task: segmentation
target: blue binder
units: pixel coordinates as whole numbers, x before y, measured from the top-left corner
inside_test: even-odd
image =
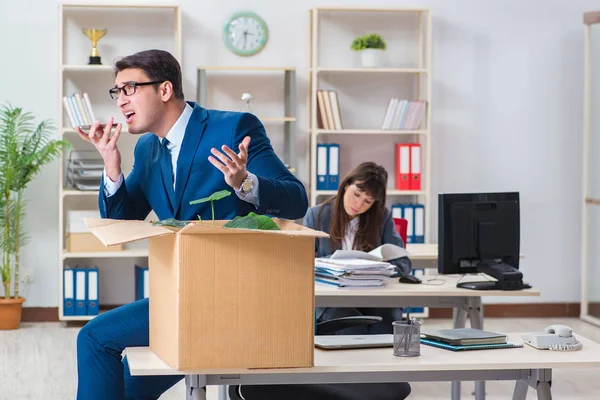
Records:
[[[328,166],[327,171],[328,177],[326,190],[337,190],[339,185],[340,155],[340,145],[334,143],[328,145]]]
[[[136,300],[140,300],[149,297],[149,271],[148,267],[142,267],[135,264],[135,296]]]
[[[85,269],[81,268],[74,268],[75,276],[75,315],[87,315],[87,274]]]
[[[70,268],[63,268],[63,316],[75,316],[75,283],[74,270]]]
[[[317,144],[317,155],[316,159],[317,179],[317,190],[326,190],[328,181],[328,145],[324,144]]]
[[[413,204],[414,214],[414,226],[413,230],[414,238],[414,243],[424,243],[425,235],[425,214],[424,205],[420,204]]]
[[[87,315],[99,315],[99,272],[97,267],[86,269],[87,293],[86,300],[87,298]]]

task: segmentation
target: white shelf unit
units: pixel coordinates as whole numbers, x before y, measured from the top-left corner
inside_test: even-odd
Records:
[[[308,87],[310,172],[310,202],[312,207],[338,191],[332,190],[316,190],[317,164],[317,144],[345,140],[347,145],[340,149],[339,183],[345,175],[361,161],[375,161],[385,166],[388,173],[388,200],[393,198],[393,203],[418,202],[425,205],[425,243],[430,242],[431,171],[431,15],[428,9],[326,8],[309,9],[309,83]],[[389,150],[393,141],[422,144],[421,190],[395,190],[395,149]],[[390,97],[427,101],[426,113],[421,129],[413,130],[385,130],[380,128]],[[393,60],[379,68],[361,68],[349,46],[354,38],[371,32],[380,33],[388,45],[386,52]],[[320,129],[318,125],[317,92],[323,85],[327,85],[338,92],[343,130]],[[371,126],[364,127],[346,126],[355,125],[361,118],[347,118],[359,113],[372,114],[370,110],[377,115],[367,115]],[[380,86],[377,94],[369,92],[368,87],[371,83]],[[343,162],[345,153],[353,152],[353,162]],[[372,99],[379,108],[368,108]],[[371,142],[379,142],[379,148],[372,146]],[[386,146],[384,152],[372,153]],[[402,86],[408,86],[412,90],[403,90]],[[351,123],[345,124],[344,119],[349,119]],[[340,40],[345,40],[344,45],[340,45]],[[349,103],[353,108],[345,107]]]
[[[310,171],[309,198],[311,207],[336,194],[338,190],[317,190],[317,144],[322,143],[340,142],[340,160],[339,181],[359,163],[365,161],[373,161],[385,166],[388,174],[387,204],[404,203],[420,203],[425,205],[425,244],[411,244],[407,246],[428,246],[430,242],[431,186],[431,17],[429,9],[325,8],[309,9],[308,27],[309,37],[309,81],[308,90]],[[421,143],[421,190],[396,190],[395,185],[395,148],[393,142]],[[427,104],[424,121],[418,130],[391,130],[380,129],[390,97],[411,100],[425,100]],[[379,33],[388,44],[386,52],[392,58],[387,65],[377,68],[363,68],[353,56],[350,45],[354,38],[370,33]],[[324,88],[336,91],[341,115],[343,130],[320,129],[318,123],[317,91]],[[414,317],[426,319],[429,315],[429,308],[410,312]],[[365,113],[367,118],[355,118],[354,114]],[[353,161],[344,161],[344,153],[354,155],[347,157]],[[427,274],[426,270],[419,269],[414,272]],[[370,91],[370,85],[377,87],[377,91]]]
[[[60,137],[70,141],[74,150],[95,150],[92,145],[83,141],[71,126],[63,105],[63,96],[68,96],[75,92],[88,92],[96,119],[105,122],[111,115],[126,128],[123,117],[119,112],[116,102],[110,98],[108,91],[114,84],[114,63],[116,59],[145,49],[158,48],[171,52],[181,63],[182,51],[181,9],[176,5],[147,5],[120,3],[108,4],[86,4],[67,3],[59,5],[59,73],[58,122]],[[86,265],[91,266],[106,259],[125,268],[129,265],[133,269],[133,260],[147,262],[148,248],[126,247],[122,251],[110,252],[68,252],[65,245],[67,215],[69,210],[98,210],[98,191],[81,191],[66,187],[66,171],[68,152],[61,156],[59,164],[59,183],[58,299],[59,321],[88,321],[95,317],[88,315],[65,316],[63,308],[63,270],[65,266]],[[124,127],[119,140],[123,172],[126,176],[131,170],[133,159],[133,149],[139,136],[129,135]],[[95,29],[107,29],[107,35],[100,39],[97,47],[103,65],[87,65],[92,46],[91,41],[82,33],[82,28]],[[100,291],[100,302],[102,306],[103,299]],[[134,290],[131,286],[132,299]]]
[[[237,66],[197,66],[197,101],[200,106],[208,108],[230,109],[237,112],[242,110],[242,102],[239,97],[233,102],[240,108],[236,110],[232,106],[217,107],[208,99],[214,96],[217,90],[209,86],[219,86],[218,84],[209,85],[210,74],[214,78],[221,77],[220,81],[228,83],[220,86],[225,87],[224,91],[229,91],[227,98],[231,102],[231,92],[235,92],[239,96],[244,91],[249,91],[256,98],[251,101],[252,113],[256,115],[264,125],[268,135],[273,145],[274,137],[270,132],[275,124],[282,124],[283,148],[279,155],[282,161],[286,164],[292,173],[296,173],[297,165],[295,136],[296,128],[296,67],[259,67]],[[278,93],[282,101],[268,101],[267,96],[275,94],[278,82],[282,85]],[[279,111],[272,112],[273,108],[279,108]]]

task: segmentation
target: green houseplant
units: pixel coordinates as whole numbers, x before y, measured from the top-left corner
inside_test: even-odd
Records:
[[[0,276],[2,280],[3,296],[0,300],[0,329],[17,329],[20,324],[23,299],[19,291],[20,263],[20,251],[28,239],[22,224],[25,208],[25,190],[44,165],[54,161],[69,144],[66,140],[50,140],[53,127],[50,121],[44,120],[36,126],[33,121],[33,115],[21,108],[5,105],[0,108],[0,248],[2,252],[0,262]]]
[[[351,45],[351,49],[355,51],[360,52],[361,56],[362,66],[365,68],[375,68],[381,66],[381,56],[387,47],[386,43],[381,36],[375,33],[371,33],[366,35],[355,38]]]

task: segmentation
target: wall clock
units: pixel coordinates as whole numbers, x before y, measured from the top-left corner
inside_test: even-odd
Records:
[[[266,45],[268,38],[268,29],[266,23],[257,14],[247,11],[234,13],[226,22],[224,28],[224,41],[227,47],[234,53],[241,56],[251,56],[260,52]]]

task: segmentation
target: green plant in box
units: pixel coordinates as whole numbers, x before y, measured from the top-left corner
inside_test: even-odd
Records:
[[[231,195],[231,192],[228,190],[222,190],[214,193],[207,197],[191,201],[188,203],[191,205],[202,203],[209,201],[210,201],[211,205],[212,217],[213,225],[214,227],[214,202]]]

